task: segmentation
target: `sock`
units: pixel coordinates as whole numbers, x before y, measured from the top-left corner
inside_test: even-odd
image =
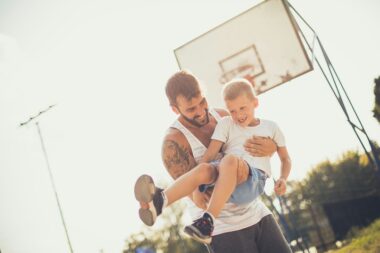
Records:
[[[162,209],[166,208],[168,201],[166,194],[165,194],[163,190],[161,193],[163,200],[163,204]]]
[[[210,220],[212,225],[214,224],[215,217],[210,213],[209,212],[205,212],[203,215],[203,217],[209,220]]]

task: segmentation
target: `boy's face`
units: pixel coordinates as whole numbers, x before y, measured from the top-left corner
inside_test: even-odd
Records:
[[[258,102],[257,98],[251,99],[246,96],[246,95],[243,94],[232,100],[225,100],[225,103],[228,110],[234,122],[243,127],[246,127],[250,125],[255,123],[255,118],[254,111],[258,104]]]

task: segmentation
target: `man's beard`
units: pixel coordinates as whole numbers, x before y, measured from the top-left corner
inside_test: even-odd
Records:
[[[206,118],[204,122],[203,123],[199,123],[195,118],[191,119],[182,114],[182,117],[188,122],[193,125],[197,127],[201,127],[209,123],[209,116],[208,109],[206,109],[205,112],[206,112],[206,116],[205,116]]]

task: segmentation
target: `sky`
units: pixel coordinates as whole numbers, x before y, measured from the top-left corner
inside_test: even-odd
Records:
[[[164,91],[166,80],[178,69],[173,50],[221,23],[235,16],[259,2],[246,0],[202,1],[164,0],[118,1],[84,0],[72,1],[0,0],[0,224],[0,249],[2,253],[53,252],[69,252],[36,127],[33,121],[23,128],[18,125],[52,105],[57,105],[39,118],[39,123],[74,251],[80,253],[101,252],[120,252],[128,235],[141,229],[142,225],[137,216],[138,207],[133,195],[134,182],[139,175],[147,172],[158,181],[170,180],[160,159],[161,142],[167,128],[177,117],[169,108]],[[312,1],[294,0],[290,2],[317,32],[368,134],[373,140],[380,141],[379,123],[372,117],[374,79],[379,76],[380,38],[378,31],[380,2],[376,0],[359,1],[349,0],[325,1]],[[346,150],[362,150],[358,141],[321,73],[315,70],[261,95],[257,115],[277,122],[285,134],[293,165],[290,179],[301,180],[313,166],[326,159],[336,160]],[[273,169],[275,177],[279,159],[274,158]]]

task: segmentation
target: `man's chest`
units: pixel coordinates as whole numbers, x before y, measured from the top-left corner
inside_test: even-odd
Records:
[[[211,137],[215,129],[216,124],[212,124],[212,125],[202,128],[199,128],[189,129],[192,134],[207,148],[211,140]]]

